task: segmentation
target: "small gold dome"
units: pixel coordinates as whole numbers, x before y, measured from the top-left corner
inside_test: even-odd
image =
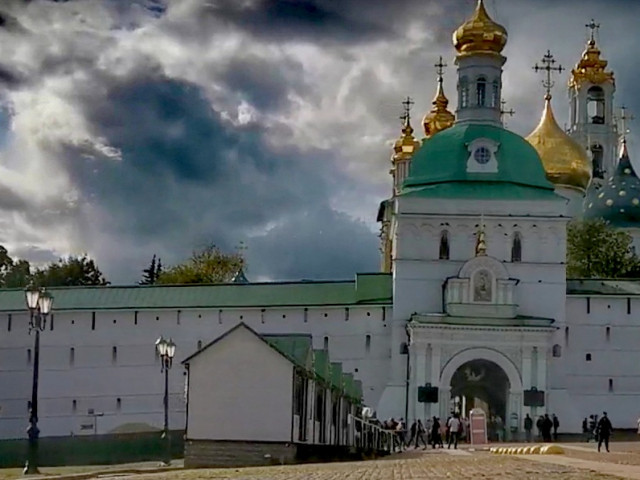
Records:
[[[607,72],[606,69],[608,62],[600,58],[601,51],[598,48],[594,38],[591,38],[587,44],[587,46],[575,68],[571,72],[571,76],[569,80],[569,88],[575,87],[579,88],[583,83],[588,82],[592,84],[600,84],[608,82],[615,84],[615,81],[613,72]]]
[[[438,85],[436,94],[432,102],[433,108],[423,117],[423,126],[426,138],[428,139],[437,133],[450,127],[455,123],[455,117],[447,108],[449,102],[443,91],[443,80],[441,76],[438,79]]]
[[[410,123],[410,118],[408,114],[405,115],[405,121],[402,130],[402,134],[399,139],[395,142],[393,147],[394,153],[391,160],[394,164],[404,160],[410,160],[413,155],[420,147],[420,143],[413,135],[414,131]]]
[[[460,54],[468,54],[482,52],[499,54],[505,46],[507,41],[507,32],[505,28],[492,20],[487,13],[482,0],[478,0],[478,2],[473,16],[459,27],[453,34],[453,45]]]
[[[585,149],[565,133],[558,125],[553,114],[550,101],[552,97],[548,94],[545,98],[545,108],[539,124],[536,128],[526,139],[537,151],[542,161],[548,180],[556,185],[574,188],[582,191],[586,190],[591,178],[591,168],[590,161]]]

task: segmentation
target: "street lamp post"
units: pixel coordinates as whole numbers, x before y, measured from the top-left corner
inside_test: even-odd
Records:
[[[51,311],[53,302],[53,298],[44,288],[40,289],[30,286],[25,291],[25,298],[27,306],[30,312],[29,333],[35,332],[33,375],[32,390],[32,397],[29,406],[29,427],[27,428],[28,440],[28,458],[23,473],[25,474],[35,474],[39,473],[38,466],[38,449],[39,429],[37,425],[38,419],[38,391],[39,369],[39,354],[40,332],[45,330],[47,316]]]
[[[168,392],[168,372],[172,365],[172,361],[175,354],[176,346],[172,339],[166,340],[161,336],[156,342],[156,348],[161,360],[161,370],[164,374],[164,423],[162,436],[165,442],[165,458],[164,463],[169,466],[171,459],[171,441],[169,429],[168,416],[169,397]]]

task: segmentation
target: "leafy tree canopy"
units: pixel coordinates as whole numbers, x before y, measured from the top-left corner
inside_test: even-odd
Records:
[[[632,238],[628,233],[615,229],[602,219],[571,221],[567,228],[567,276],[571,278],[634,278],[640,276],[640,260],[637,256],[632,246]]]
[[[229,253],[222,252],[215,244],[210,244],[199,250],[194,251],[189,259],[182,263],[163,270],[159,275],[157,279],[157,283],[166,284],[182,284],[221,283],[231,281],[237,272],[243,267],[245,262],[241,252]]]
[[[70,286],[93,285],[107,285],[108,283],[94,261],[86,255],[77,257],[73,256],[61,259],[44,267],[33,270],[29,262],[23,259],[14,259],[10,257],[5,247],[0,245],[0,288],[22,288],[32,283],[38,286]]]

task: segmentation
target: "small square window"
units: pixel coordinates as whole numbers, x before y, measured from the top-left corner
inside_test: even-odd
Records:
[[[587,353],[586,356],[586,361],[591,361],[592,359],[592,355],[589,353]]]

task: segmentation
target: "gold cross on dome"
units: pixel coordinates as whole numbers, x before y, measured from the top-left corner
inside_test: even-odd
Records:
[[[590,23],[586,24],[585,27],[590,30],[589,34],[590,36],[590,40],[591,42],[595,42],[595,35],[597,31],[600,27],[600,24],[596,24],[594,19],[591,19]]]
[[[402,102],[403,108],[404,106],[404,111],[400,118],[403,122],[404,123],[410,121],[410,111],[415,102],[410,98],[412,97],[407,96],[405,100]]]
[[[444,68],[448,66],[447,64],[443,62],[443,57],[439,55],[439,59],[438,63],[434,64],[434,67],[436,67],[436,72],[438,76],[438,78],[442,78],[444,72]]]
[[[545,99],[550,99],[551,95],[550,93],[551,89],[554,85],[552,78],[552,72],[556,72],[560,73],[565,70],[561,65],[555,66],[556,61],[550,51],[551,50],[547,50],[547,53],[543,57],[541,61],[543,66],[539,66],[537,62],[532,69],[537,72],[544,71],[546,76],[542,83],[546,91]]]
[[[501,112],[500,110],[501,119],[504,124],[504,116],[507,115],[512,116],[516,113],[515,112],[511,107],[509,110],[506,110],[506,100],[502,99],[500,103],[501,103]]]

